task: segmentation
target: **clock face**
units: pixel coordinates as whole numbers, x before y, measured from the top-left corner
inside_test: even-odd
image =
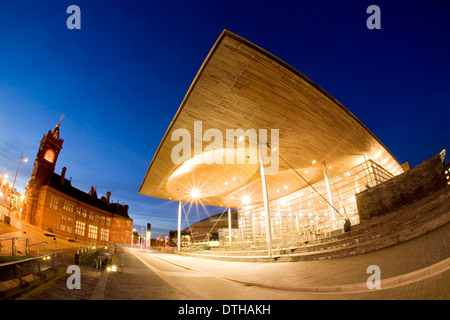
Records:
[[[53,163],[54,159],[54,153],[51,149],[47,150],[44,156],[44,159],[51,163]]]

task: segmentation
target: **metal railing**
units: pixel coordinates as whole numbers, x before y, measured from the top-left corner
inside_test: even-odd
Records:
[[[33,274],[39,274],[44,271],[50,269],[55,269],[55,267],[60,265],[64,265],[64,254],[63,250],[61,250],[34,257],[25,259],[18,261],[14,261],[0,264],[0,282],[16,279],[20,279],[19,280],[20,285],[22,285],[24,277]]]
[[[18,245],[21,243],[25,242],[25,255],[29,255],[29,244],[30,238],[28,237],[14,237],[0,236],[0,254],[2,251],[3,247],[11,247],[11,256],[16,256],[17,254]],[[10,246],[6,245],[6,246],[3,243],[8,241],[12,241]]]
[[[57,250],[57,242],[51,242],[43,241],[41,242],[28,245],[28,251],[30,247],[32,248],[36,247],[37,249],[37,255],[40,256],[41,247],[44,247],[44,254],[47,254],[47,246],[55,245],[53,246],[55,246],[54,250]]]
[[[117,271],[117,267],[119,267],[119,265],[122,269],[124,265],[124,251],[122,250],[118,251],[116,246],[112,246],[109,250],[105,255],[100,255],[95,259],[94,260],[95,264],[95,268],[99,271],[106,269],[108,271],[113,271],[113,272]]]

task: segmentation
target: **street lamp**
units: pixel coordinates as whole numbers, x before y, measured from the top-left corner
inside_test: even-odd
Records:
[[[8,216],[5,222],[10,223],[10,214],[12,205],[12,201],[14,193],[15,186],[16,180],[18,173],[20,165],[22,159],[25,161],[23,162],[28,162],[28,158],[25,157],[24,158],[22,154],[19,160],[15,175],[15,176],[11,193],[10,198],[9,208],[8,212]]]

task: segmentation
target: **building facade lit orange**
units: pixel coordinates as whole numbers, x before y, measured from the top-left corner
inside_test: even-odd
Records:
[[[25,198],[26,202],[22,217],[28,222],[37,226],[43,230],[64,236],[70,239],[88,242],[107,243],[112,242],[126,244],[131,243],[133,221],[128,214],[128,205],[110,202],[111,192],[99,198],[94,187],[87,193],[72,186],[71,181],[65,178],[67,167],[63,168],[60,175],[54,172],[57,159],[62,148],[63,140],[59,136],[59,123],[55,128],[44,135],[37,154],[31,177],[26,188]]]

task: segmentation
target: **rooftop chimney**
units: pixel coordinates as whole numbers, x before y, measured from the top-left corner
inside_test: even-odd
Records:
[[[67,168],[65,167],[62,168],[61,179],[61,184],[64,185],[65,181],[65,175]]]
[[[96,197],[97,197],[97,194],[95,189],[92,185],[89,193],[89,195]]]
[[[111,192],[108,191],[106,195],[107,195],[107,199],[106,197],[107,201],[108,205],[110,202],[110,200]]]

